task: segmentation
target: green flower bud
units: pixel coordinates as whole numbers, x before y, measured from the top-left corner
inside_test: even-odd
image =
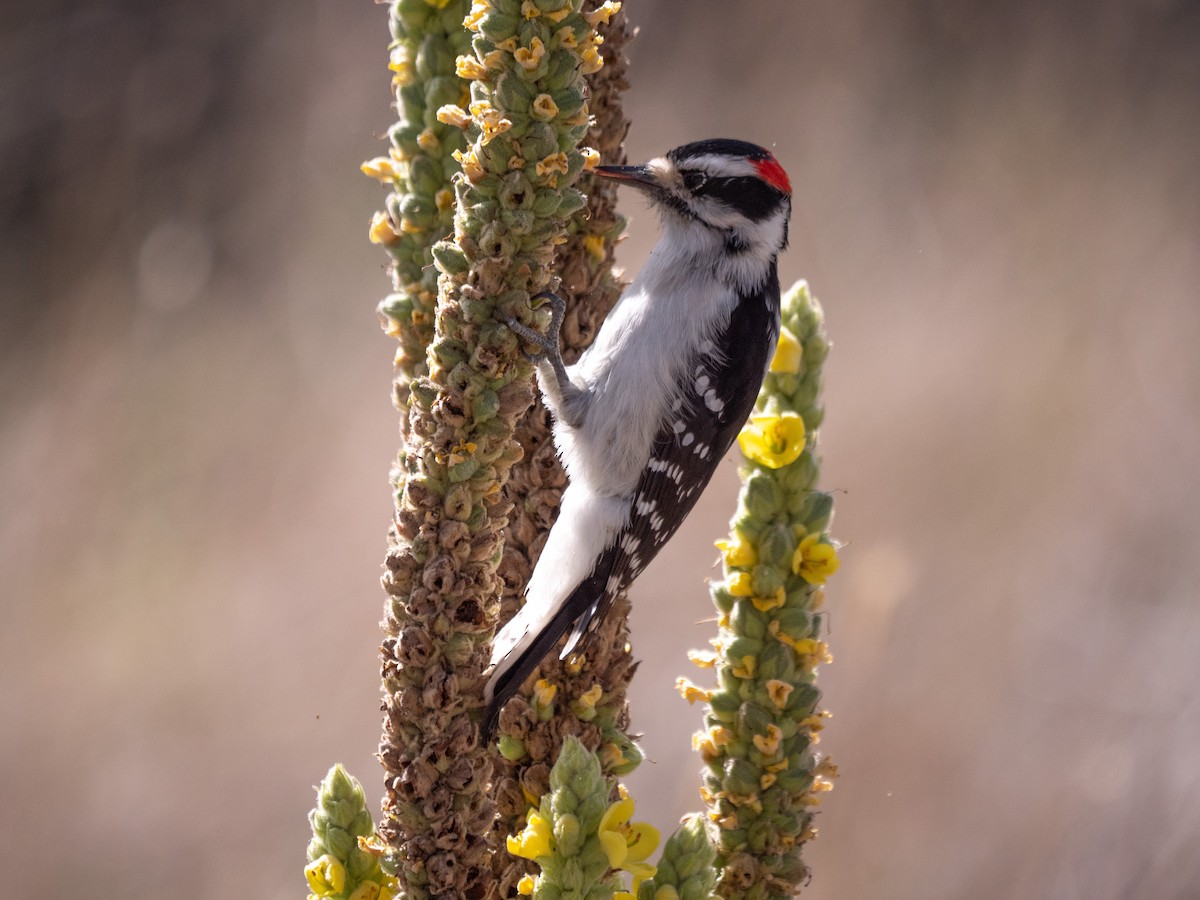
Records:
[[[770,473],[756,469],[749,474],[743,490],[742,505],[747,517],[763,521],[767,521],[778,515],[783,510],[784,498],[783,491]]]
[[[784,588],[786,572],[777,565],[761,564],[754,567],[752,571],[752,583],[754,595],[761,598],[770,598],[775,596],[776,592]]]
[[[448,274],[463,274],[468,271],[469,265],[464,252],[453,243],[442,241],[433,245],[432,254],[439,267]]]
[[[767,636],[767,626],[764,614],[755,609],[752,603],[743,599],[735,605],[731,615],[731,625],[734,633],[760,641]]]

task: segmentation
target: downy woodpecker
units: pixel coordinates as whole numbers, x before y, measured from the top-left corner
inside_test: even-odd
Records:
[[[553,294],[538,295],[551,303],[551,324],[545,335],[514,320],[505,320],[520,337],[539,348],[533,359],[542,392],[554,419],[554,440],[569,479],[557,518],[527,587],[525,606],[495,637],[482,733],[489,740],[501,708],[569,628],[573,630],[561,654],[564,659],[607,612],[616,596],[642,572],[687,516],[751,412],[778,339],[781,318],[776,256],[786,247],[792,190],[785,171],[770,152],[748,142],[718,139],[687,144],[641,166],[598,166],[595,173],[642,190],[661,217],[662,236],[645,266],[606,319],[595,341],[574,366],[566,367],[558,349],[564,302]]]

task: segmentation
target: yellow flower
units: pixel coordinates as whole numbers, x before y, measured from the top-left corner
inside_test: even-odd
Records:
[[[548,707],[553,701],[558,690],[557,686],[544,679],[540,679],[535,683],[533,697],[536,704],[541,707]]]
[[[605,243],[603,235],[595,234],[589,234],[584,237],[583,244],[589,255],[598,261],[603,261],[605,254]]]
[[[633,877],[632,891],[635,896],[642,880],[655,874],[656,868],[645,861],[659,844],[659,832],[652,826],[644,822],[630,823],[635,808],[633,800],[626,796],[609,806],[602,819],[599,828],[599,840],[612,868],[630,872]]]
[[[601,162],[601,154],[595,149],[591,147],[581,147],[580,152],[584,159],[584,163],[583,167],[584,171],[591,171]]]
[[[559,173],[565,174],[568,170],[569,162],[565,153],[561,152],[557,152],[546,157],[535,164],[535,171],[537,175],[544,176],[548,174]]]
[[[535,882],[533,876],[526,874],[518,881],[517,888],[519,894],[528,896],[533,894]]]
[[[727,587],[731,594],[736,597],[749,597],[753,595],[752,582],[752,577],[750,573],[742,571],[738,571],[730,575],[728,580]]]
[[[319,897],[328,897],[342,893],[345,885],[346,872],[343,864],[331,854],[325,854],[305,867],[305,875],[309,885],[314,894]]]
[[[757,552],[752,542],[735,532],[731,540],[719,540],[714,543],[722,553],[725,564],[730,567],[747,568],[755,565],[758,561]]]
[[[471,9],[467,16],[464,18],[463,25],[467,30],[474,32],[478,32],[481,26],[482,20],[488,11],[487,5],[476,2]]]
[[[698,700],[707,702],[711,699],[713,691],[704,690],[686,679],[681,677],[676,679],[676,689],[690,705]]]
[[[483,64],[473,55],[462,55],[456,58],[456,74],[460,77],[466,79],[482,79],[486,74],[486,70]]]
[[[397,176],[394,161],[389,157],[377,157],[361,164],[361,171],[368,176],[384,182],[394,180]]]
[[[794,691],[794,685],[778,679],[769,679],[766,684],[766,688],[769,696],[772,702],[777,708],[782,709],[786,706],[789,696]]]
[[[471,119],[467,111],[454,104],[447,104],[442,106],[437,110],[436,115],[437,120],[443,124],[452,125],[459,128],[466,128],[470,123]]]
[[[401,48],[395,53],[399,54],[391,59],[388,67],[394,73],[392,81],[393,87],[398,88],[410,84],[414,81],[416,72],[414,65]]]
[[[778,415],[754,415],[738,434],[738,443],[744,455],[751,460],[772,469],[782,468],[798,459],[805,449],[805,429],[802,417],[793,412],[785,412]]]
[[[541,39],[535,36],[531,41],[529,48],[519,47],[514,51],[514,58],[521,67],[530,73],[537,69],[546,52],[545,46]]]
[[[448,210],[454,206],[455,200],[454,194],[451,189],[443,187],[437,191],[434,198],[436,207],[439,211],[444,212]]]
[[[741,664],[737,665],[731,666],[731,671],[734,676],[744,679],[749,679],[753,677],[756,667],[756,658],[752,655],[746,655],[741,658]]]
[[[783,735],[781,729],[776,725],[772,723],[767,726],[767,735],[754,735],[752,740],[756,748],[766,756],[774,756],[778,751]]]
[[[771,372],[793,374],[799,372],[802,355],[802,346],[792,332],[785,327],[782,326],[776,350],[769,368]]]
[[[462,165],[463,171],[467,178],[474,183],[481,179],[485,173],[474,147],[468,147],[466,151],[454,150],[451,156]]]
[[[591,688],[580,696],[577,701],[579,706],[584,709],[594,709],[596,705],[603,696],[603,690],[601,684],[593,684]]]
[[[578,45],[578,41],[574,33],[574,29],[568,26],[564,26],[555,33],[562,47],[569,49],[575,49]]]
[[[369,239],[371,243],[380,244],[386,246],[393,244],[401,237],[396,231],[389,215],[381,210],[373,214],[369,230]]]
[[[835,547],[830,543],[822,541],[820,534],[810,534],[802,539],[793,556],[792,563],[792,570],[810,584],[823,585],[828,577],[838,570],[840,563]]]
[[[765,597],[755,596],[751,598],[751,602],[758,611],[767,612],[783,606],[786,601],[786,594],[785,590],[781,585],[771,597]]]
[[[480,101],[469,106],[470,112],[482,130],[481,144],[485,145],[498,135],[505,133],[512,128],[512,121],[503,116],[501,112],[486,101]]]
[[[511,855],[533,860],[551,854],[553,847],[553,830],[550,822],[542,816],[537,809],[530,809],[527,815],[527,824],[524,830],[518,835],[509,836],[506,841],[507,850]]]
[[[809,716],[799,722],[798,727],[815,734],[824,729],[824,720],[831,715],[826,711],[821,711]]]
[[[541,12],[534,0],[524,0],[521,6],[521,13],[525,19],[530,20],[538,17]]]
[[[606,0],[606,2],[591,12],[584,15],[589,24],[594,28],[601,24],[607,24],[611,18],[621,7],[622,3],[617,0]]]
[[[711,651],[689,650],[687,655],[689,660],[701,668],[713,668],[717,659],[717,654]]]
[[[819,664],[827,664],[833,661],[833,657],[828,653],[828,646],[825,642],[810,638],[796,638],[781,630],[779,620],[772,620],[768,625],[768,632],[780,641],[793,649],[797,655],[802,658],[809,668],[814,668]]]
[[[587,48],[582,55],[582,62],[579,70],[583,75],[592,74],[599,71],[603,67],[604,63],[603,57],[599,54],[597,47],[593,45]]]
[[[559,109],[552,97],[549,94],[543,93],[537,96],[533,102],[531,109],[531,113],[535,118],[545,122],[551,121],[558,113]]]

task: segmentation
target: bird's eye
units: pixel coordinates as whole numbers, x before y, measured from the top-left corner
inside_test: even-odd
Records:
[[[685,186],[689,191],[694,192],[698,191],[705,185],[708,179],[706,175],[700,172],[690,171],[683,174],[683,182]]]

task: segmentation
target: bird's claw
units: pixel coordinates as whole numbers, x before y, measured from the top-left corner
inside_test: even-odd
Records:
[[[565,302],[553,292],[545,291],[531,297],[530,307],[536,310],[549,303],[551,310],[551,320],[548,332],[544,334],[520,322],[511,316],[501,313],[500,317],[510,329],[522,339],[540,348],[539,352],[531,353],[521,348],[527,360],[535,364],[547,360],[554,360],[559,351],[558,346],[562,320],[565,313]]]
[[[552,316],[556,318],[561,318],[565,313],[565,301],[556,294],[550,291],[542,291],[532,297],[530,301],[531,308],[536,310],[549,303],[552,311]]]

